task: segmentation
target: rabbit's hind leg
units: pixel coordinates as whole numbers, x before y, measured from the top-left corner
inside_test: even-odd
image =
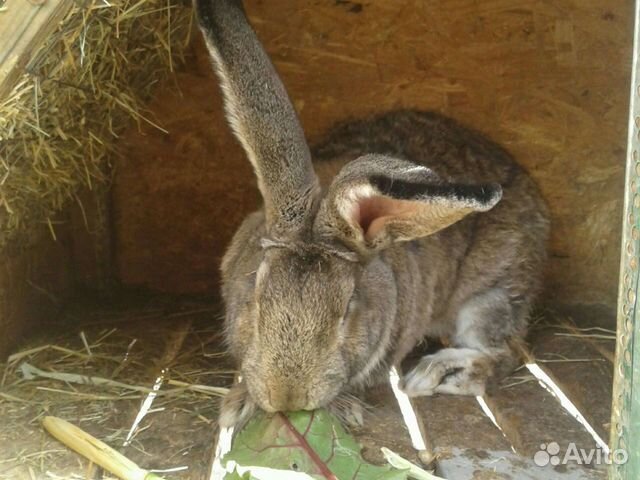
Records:
[[[416,367],[406,375],[403,384],[404,391],[411,396],[428,396],[436,393],[466,395],[484,395],[488,381],[499,380],[503,375],[510,372],[516,364],[508,344],[509,339],[521,337],[524,333],[528,308],[520,302],[518,298],[508,295],[505,289],[495,288],[471,297],[458,311],[455,332],[452,339],[452,347],[442,349],[434,354],[423,357]]]

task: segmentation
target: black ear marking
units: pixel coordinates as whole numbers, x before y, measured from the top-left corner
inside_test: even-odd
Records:
[[[426,199],[430,197],[437,197],[460,201],[476,202],[482,205],[494,204],[501,197],[502,189],[499,184],[493,183],[481,185],[467,184],[442,184],[442,185],[413,182],[402,180],[380,175],[374,175],[369,178],[370,183],[378,189],[382,194],[396,199],[407,200],[415,200]]]

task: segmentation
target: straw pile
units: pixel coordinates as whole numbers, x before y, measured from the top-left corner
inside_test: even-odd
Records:
[[[0,99],[0,247],[43,223],[52,225],[52,215],[74,197],[81,185],[92,189],[110,179],[110,157],[117,148],[118,136],[131,120],[154,124],[142,107],[154,86],[165,78],[182,59],[190,36],[192,25],[191,9],[172,0],[90,0],[76,3],[56,30],[40,48],[9,95]]]

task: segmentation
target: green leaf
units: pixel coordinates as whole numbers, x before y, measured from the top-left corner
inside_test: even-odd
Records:
[[[227,480],[251,480],[250,472],[246,472],[243,476],[239,474],[235,468],[233,471],[225,475],[224,479]]]
[[[232,461],[243,467],[265,467],[273,469],[304,472],[314,479],[362,480],[407,480],[407,472],[387,466],[378,466],[367,463],[360,454],[361,447],[352,436],[348,434],[337,419],[325,410],[317,410],[310,412],[306,411],[270,414],[258,413],[234,439],[231,451],[223,459],[223,464]],[[226,475],[225,479],[239,478]]]

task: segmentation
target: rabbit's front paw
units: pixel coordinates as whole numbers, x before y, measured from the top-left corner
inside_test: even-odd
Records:
[[[252,400],[244,383],[240,382],[233,385],[222,401],[219,418],[218,422],[221,428],[227,428],[236,427],[241,428],[249,419],[257,409],[256,403]]]
[[[410,396],[429,396],[436,393],[466,395],[484,395],[487,378],[491,375],[493,362],[492,357],[477,350],[466,348],[444,348],[436,353],[423,357],[416,367],[405,376],[402,387],[406,394]]]

